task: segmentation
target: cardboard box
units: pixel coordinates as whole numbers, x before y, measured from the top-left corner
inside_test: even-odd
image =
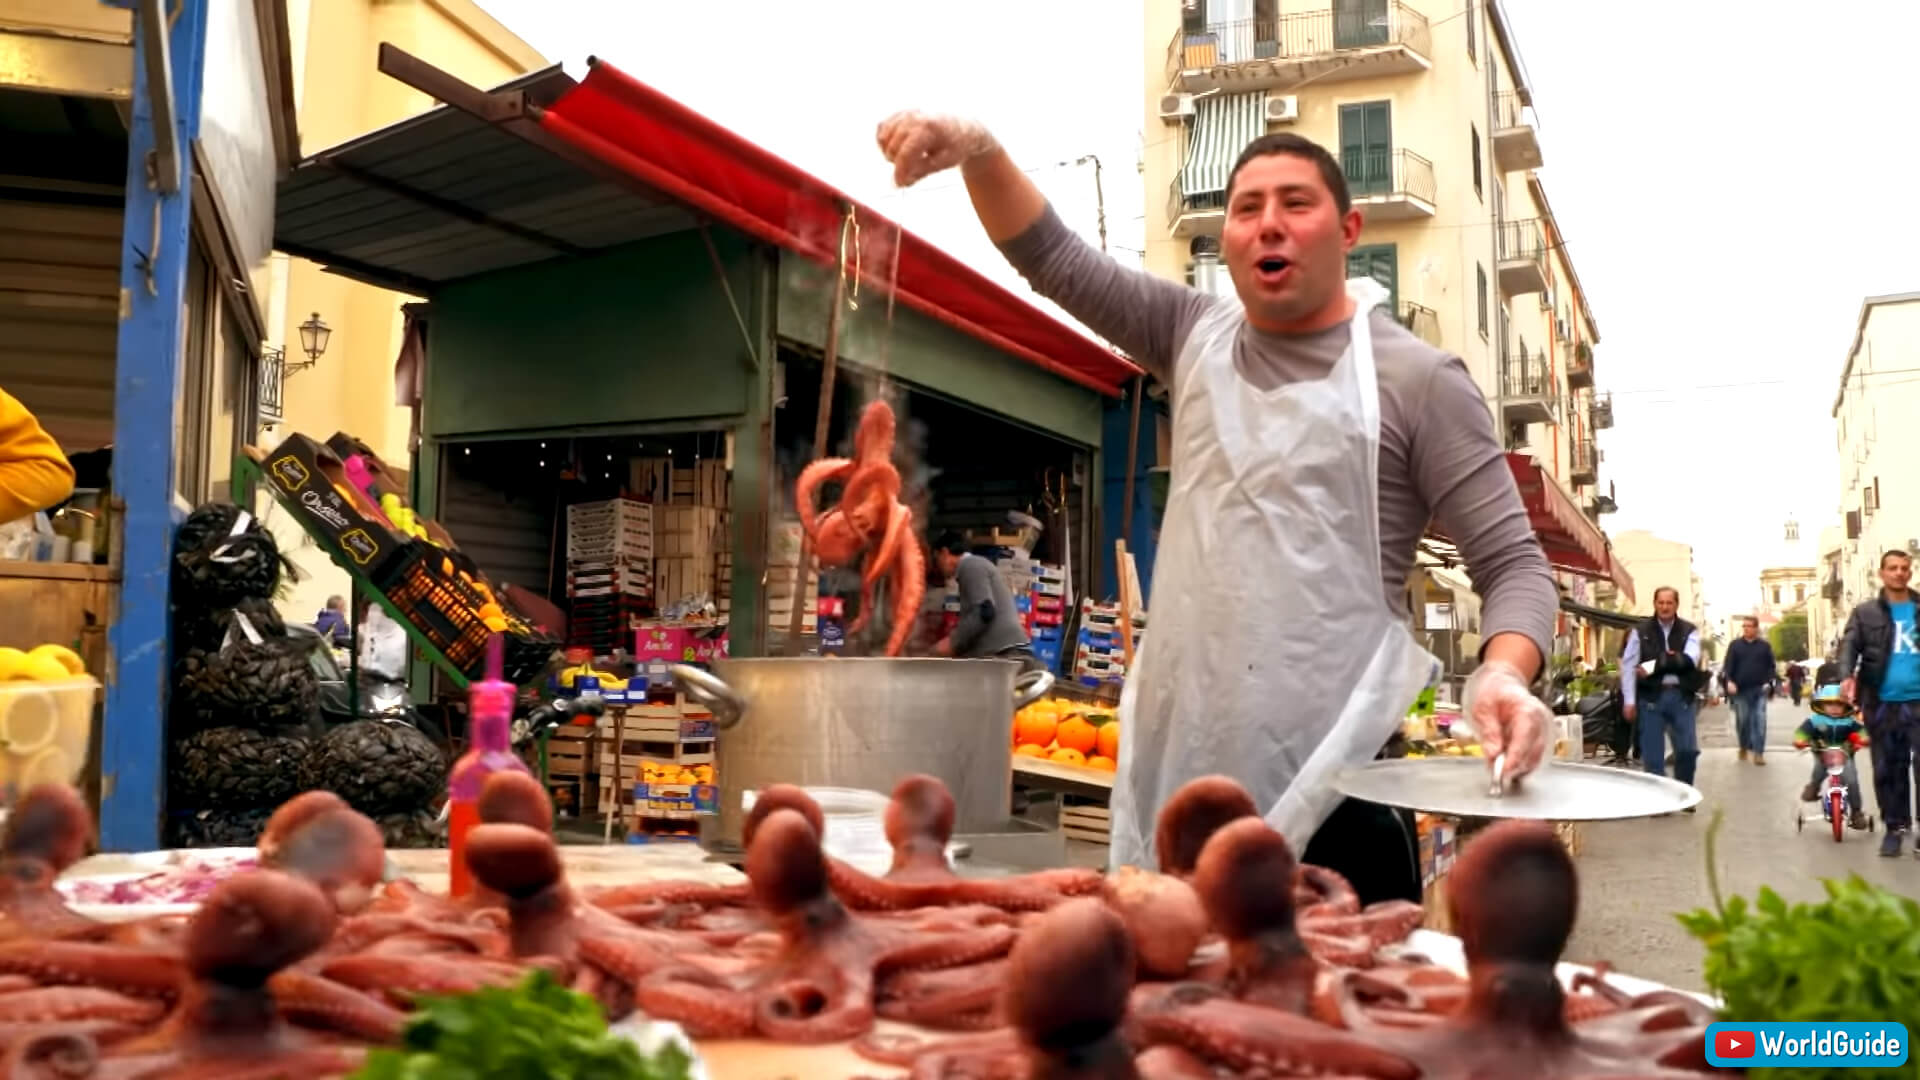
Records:
[[[635,806],[640,812],[657,811],[703,814],[717,814],[718,787],[710,784],[651,784],[641,783],[634,786]]]
[[[384,586],[404,561],[412,541],[404,539],[382,524],[377,507],[346,483],[343,464],[332,450],[308,437],[297,433],[288,435],[266,458],[264,470],[277,495],[325,545],[378,585]]]

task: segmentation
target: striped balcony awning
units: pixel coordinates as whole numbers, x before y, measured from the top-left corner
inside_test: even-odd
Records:
[[[1224,196],[1233,163],[1249,143],[1266,133],[1264,91],[1235,94],[1210,94],[1197,99],[1181,180],[1182,197]]]

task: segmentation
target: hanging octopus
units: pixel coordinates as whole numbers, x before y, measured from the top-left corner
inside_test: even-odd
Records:
[[[803,469],[796,486],[796,505],[803,531],[823,567],[861,566],[862,595],[860,612],[846,629],[856,635],[871,620],[874,588],[881,578],[891,575],[894,598],[891,628],[884,655],[898,656],[915,622],[925,589],[926,555],[913,535],[912,512],[900,502],[901,478],[892,461],[896,418],[885,400],[874,400],[863,410],[855,435],[854,458],[822,458]],[[839,504],[822,512],[815,512],[816,489],[830,481],[843,485]]]

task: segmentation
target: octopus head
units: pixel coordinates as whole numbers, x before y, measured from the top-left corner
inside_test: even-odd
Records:
[[[759,825],[748,848],[745,867],[755,900],[774,915],[790,913],[829,895],[826,864],[819,837],[810,822],[798,812],[790,809],[776,809],[769,813]]]
[[[952,836],[957,808],[951,793],[942,781],[930,775],[915,774],[901,781],[893,791],[884,819],[885,835],[890,844],[897,848],[915,841],[928,842],[943,850]]]
[[[1452,919],[1470,963],[1552,967],[1559,959],[1572,932],[1578,905],[1577,877],[1573,861],[1549,824],[1509,819],[1486,828],[1465,845],[1453,868],[1448,895]]]
[[[1294,929],[1295,912],[1293,889],[1296,861],[1284,837],[1257,817],[1242,817],[1223,826],[1206,842],[1197,862],[1193,883],[1214,929],[1229,940],[1244,940],[1266,931]]]
[[[476,879],[487,888],[514,900],[527,900],[551,888],[562,880],[563,868],[559,852],[551,835],[543,829],[514,823],[476,825],[467,835],[465,851],[467,864]]]
[[[320,886],[342,912],[354,912],[367,905],[386,871],[384,839],[379,829],[369,818],[343,806],[337,809],[324,809],[301,820],[275,845],[271,859],[262,851],[262,865],[298,875]]]
[[[751,848],[758,828],[774,811],[784,809],[798,812],[819,836],[824,836],[825,827],[824,814],[817,802],[800,787],[788,784],[772,784],[760,791],[742,826],[742,845]]]
[[[324,813],[351,809],[349,805],[337,795],[329,791],[313,790],[294,797],[278,807],[265,824],[257,842],[259,857],[263,865],[272,866],[279,860],[281,845],[307,822]]]
[[[1009,956],[1009,971],[1001,1002],[1002,1013],[1027,1045],[1039,1051],[1056,1053],[1091,1046],[1113,1035],[1124,1022],[1133,985],[1135,964],[1131,939],[1122,919],[1097,898],[1081,898],[1062,903],[1038,919],[1020,938]]]
[[[93,817],[75,789],[64,784],[41,784],[29,789],[9,814],[0,843],[0,853],[11,864],[38,864],[55,875],[64,870],[84,856],[93,832]]]
[[[292,875],[270,870],[260,870],[231,877],[217,885],[190,920],[184,944],[188,969],[195,977],[234,987],[262,986],[268,977],[322,948],[334,931],[337,917],[332,903],[315,884]]]
[[[482,787],[477,804],[480,822],[494,824],[517,824],[541,830],[550,830],[553,820],[552,804],[545,788],[529,773],[513,770],[496,772],[490,775]]]
[[[1226,776],[1212,775],[1198,778],[1183,785],[1168,800],[1158,816],[1155,839],[1162,872],[1179,876],[1192,875],[1208,839],[1223,826],[1239,818],[1260,816],[1249,793],[1236,781]]]

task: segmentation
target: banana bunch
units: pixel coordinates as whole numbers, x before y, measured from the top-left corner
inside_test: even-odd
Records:
[[[83,766],[91,733],[91,720],[96,689],[80,656],[64,646],[46,643],[28,652],[0,646],[0,785],[20,792],[40,783],[72,783]]]
[[[560,686],[571,691],[580,677],[594,677],[598,679],[601,691],[616,690],[624,691],[627,687],[627,681],[610,673],[593,669],[592,664],[588,662],[561,672],[557,677]]]
[[[711,764],[687,765],[670,762],[660,762],[642,761],[641,766],[641,782],[649,784],[709,784],[713,782],[714,770]]]

